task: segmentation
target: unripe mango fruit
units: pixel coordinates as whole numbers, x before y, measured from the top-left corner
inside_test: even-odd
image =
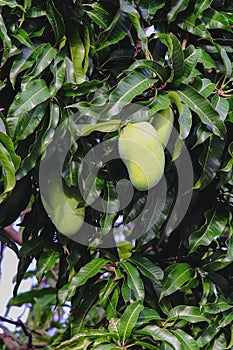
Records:
[[[77,208],[82,199],[80,194],[76,187],[70,188],[65,185],[61,186],[61,184],[54,178],[48,179],[48,190],[46,194],[46,198],[42,197],[42,202],[46,211],[50,217],[57,230],[61,233],[68,236],[75,234],[80,230],[83,224],[85,215],[85,210],[83,207]]]
[[[147,190],[155,186],[159,182],[163,175],[165,163],[164,151],[157,132],[151,124],[147,122],[140,122],[138,123],[126,125],[121,131],[118,142],[118,148],[120,156],[127,168],[131,182],[135,188],[141,191]]]
[[[155,128],[156,129],[161,142],[164,148],[165,148],[171,135],[172,130],[174,121],[174,115],[172,110],[170,107],[167,109],[165,109],[157,113],[156,114],[153,119],[152,124]]]

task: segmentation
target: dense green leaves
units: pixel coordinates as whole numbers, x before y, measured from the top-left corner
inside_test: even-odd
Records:
[[[31,305],[26,326],[33,336],[33,347],[53,349],[104,349],[219,350],[232,348],[233,262],[232,216],[233,194],[232,172],[233,158],[232,124],[233,120],[232,78],[233,44],[231,1],[201,0],[123,1],[91,0],[86,2],[73,0],[58,1],[18,0],[0,1],[0,240],[17,254],[19,262],[14,295],[8,306]],[[131,186],[129,191],[125,184],[130,185],[128,172],[118,154],[117,142],[122,127],[129,122],[153,121],[161,111],[170,107],[174,114],[174,127],[166,148],[164,176],[156,187],[148,191],[138,191]],[[83,227],[75,237],[65,237],[57,231],[41,202],[40,168],[45,156],[51,156],[51,164],[53,151],[58,156],[60,176],[63,184],[71,187],[69,193],[80,198],[73,215],[81,208],[85,211]],[[22,220],[17,242],[22,240],[22,247],[17,247],[12,234],[4,227],[12,224],[21,214]],[[37,276],[37,281],[31,291],[15,296],[21,282],[31,276]],[[11,348],[27,347],[25,334],[17,328]],[[0,335],[0,348],[6,350],[9,333]],[[55,206],[63,208],[56,189],[53,194]],[[36,271],[28,271],[31,261],[36,261]],[[59,212],[60,220],[66,220],[63,209]],[[190,194],[186,210],[183,205]],[[84,241],[91,246],[81,245]]]

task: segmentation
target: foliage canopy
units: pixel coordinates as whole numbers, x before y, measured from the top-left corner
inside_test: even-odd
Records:
[[[233,100],[232,96],[233,20],[232,1],[212,0],[136,1],[116,0],[83,1],[62,0],[0,0],[0,161],[1,165],[0,224],[2,228],[13,223],[25,208],[32,208],[24,217],[21,226],[23,241],[21,249],[1,230],[0,239],[19,256],[19,263],[14,295],[8,307],[29,304],[31,308],[27,328],[41,330],[33,335],[33,344],[49,349],[161,349],[165,350],[180,349],[233,349],[233,293],[233,252],[232,224],[233,186],[232,174],[233,154]],[[167,184],[166,200],[162,212],[149,230],[144,230],[143,224],[148,218],[144,207],[148,197],[147,191],[134,191],[131,202],[118,211],[116,182],[129,177],[121,159],[108,160],[108,155],[113,153],[120,128],[129,121],[150,121],[156,113],[169,107],[173,108],[179,138],[175,137],[171,152],[165,151],[166,159],[165,175]],[[113,240],[112,228],[119,225],[128,242],[113,247],[85,246],[58,233],[42,205],[40,186],[40,161],[54,143],[57,128],[63,136],[69,128],[72,143],[62,168],[63,181],[69,187],[76,186],[82,167],[87,168],[82,183],[85,199],[78,204],[85,209],[85,220],[94,230],[98,227]],[[175,160],[179,160],[184,142],[192,161],[194,180],[194,189],[190,205],[178,226],[169,231],[166,226],[176,201],[178,183]],[[28,268],[34,257],[37,263],[36,275],[38,283],[31,291],[16,295],[22,279],[32,274]],[[96,160],[94,152],[92,161],[84,166],[82,162],[89,150],[108,141],[101,158]],[[100,212],[91,206],[101,196],[114,210]],[[140,110],[145,108],[148,113],[131,115],[127,108],[136,104]],[[141,213],[141,225],[134,227],[130,223]],[[99,172],[93,175],[92,164],[99,161]],[[20,332],[13,342],[27,341]],[[71,312],[67,320],[63,305],[69,306]],[[0,336],[0,348],[7,348]],[[106,105],[110,110],[103,114]],[[88,237],[89,232],[81,232]],[[149,34],[152,25],[155,29]],[[76,140],[78,132],[82,135]]]

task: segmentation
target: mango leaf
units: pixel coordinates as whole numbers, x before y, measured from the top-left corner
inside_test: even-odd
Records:
[[[42,253],[39,259],[37,267],[36,276],[39,283],[42,279],[45,273],[51,270],[52,270],[60,255],[60,254],[58,251],[45,248],[45,249]]]
[[[125,37],[129,31],[131,26],[130,20],[126,14],[122,12],[121,14],[119,10],[118,10],[115,15],[111,23],[108,28],[99,35],[99,38],[96,45],[96,50],[99,51],[109,46],[117,43]]]
[[[186,139],[190,133],[192,125],[192,114],[189,108],[185,105],[183,107],[183,112],[180,116],[179,118],[180,132],[180,136],[182,140]]]
[[[167,273],[167,276],[165,277],[161,293],[160,298],[161,299],[177,291],[185,284],[191,280],[194,276],[194,271],[189,264],[185,263],[176,263],[170,267],[165,270],[165,273]]]
[[[209,185],[211,182],[215,177],[221,166],[221,161],[225,146],[225,140],[222,140],[215,136],[212,136],[209,141],[208,145],[205,145],[205,148],[199,159],[199,161],[203,168],[202,173],[200,177],[194,186],[194,189],[202,189]]]
[[[215,337],[219,330],[214,324],[210,324],[203,332],[201,332],[199,336],[196,340],[197,343],[201,350],[202,349],[206,346],[204,345],[206,345],[211,342],[211,340]]]
[[[118,291],[116,288],[117,287],[117,283],[113,278],[109,278],[107,283],[105,287],[100,291],[99,297],[99,301],[106,313],[106,318],[109,320],[113,317],[117,316],[116,308],[118,301],[119,296]]]
[[[112,18],[112,16],[108,9],[106,5],[108,3],[104,2],[94,2],[93,4],[89,4],[89,5],[91,8],[91,10],[87,10],[86,12],[87,14],[97,25],[106,30],[109,26],[111,22]]]
[[[19,6],[17,2],[14,0],[0,0],[0,6],[4,6],[6,5],[12,8],[14,8],[18,6]]]
[[[163,66],[158,62],[150,60],[142,59],[140,60],[136,60],[133,64],[129,66],[126,71],[133,71],[137,69],[147,69],[153,72],[161,81],[166,82],[170,75],[168,71],[169,67],[168,66],[166,67]]]
[[[11,40],[7,33],[7,29],[5,25],[4,20],[1,13],[0,14],[0,38],[2,41],[4,49],[1,65],[5,64],[4,63],[7,59],[10,53],[11,47]],[[1,0],[0,5],[1,7],[1,3],[3,3],[2,6],[8,3],[8,1],[3,1]]]
[[[53,30],[55,36],[56,42],[58,44],[65,34],[65,26],[63,18],[61,14],[55,6],[53,1],[49,0],[51,1],[47,1],[47,16]]]
[[[5,148],[9,154],[11,158],[13,164],[16,170],[17,170],[20,164],[21,159],[15,152],[15,147],[12,140],[8,135],[3,132],[0,131],[0,141],[1,143]]]
[[[104,122],[93,125],[87,124],[78,124],[77,127],[78,134],[82,136],[87,136],[93,132],[96,131],[98,131],[106,133],[115,131],[119,129],[121,122],[120,120],[112,120],[110,121]]]
[[[32,69],[29,74],[34,78],[41,74],[51,63],[55,57],[57,53],[57,50],[50,45],[52,44],[47,43],[42,47],[36,58],[36,62],[34,67]]]
[[[130,262],[131,262],[136,265],[140,272],[145,276],[156,283],[158,283],[158,281],[163,279],[164,275],[162,269],[158,266],[152,263],[148,258],[144,257],[136,256],[134,256],[130,258]]]
[[[198,114],[199,117],[204,124],[209,125],[212,129],[214,134],[223,137],[226,132],[225,124],[221,120],[219,115],[208,100],[204,97],[196,90],[190,86],[186,86],[181,90],[177,92],[181,99],[183,103],[187,105],[191,110]]]
[[[168,23],[169,23],[175,20],[178,14],[183,11],[187,8],[189,4],[189,0],[181,1],[183,0],[174,0],[170,5],[169,11],[167,15],[168,19]]]
[[[39,79],[32,81],[27,85],[25,90],[19,93],[15,98],[13,102],[10,107],[8,114],[8,119],[9,119],[13,117],[17,117],[21,114],[23,114],[31,110],[38,105],[49,99],[50,95],[49,90],[44,80],[40,79]],[[10,129],[10,133],[12,137],[13,136],[15,131],[13,125]]]
[[[207,246],[217,237],[221,235],[221,234],[224,230],[228,219],[227,210],[224,206],[219,204],[214,208],[211,209],[205,213],[205,222],[200,229],[199,229],[191,234],[189,238],[190,253],[194,252],[201,245]]]
[[[197,343],[193,337],[192,337],[181,329],[175,329],[177,330],[172,330],[172,332],[177,338],[180,342],[185,350],[198,350],[200,349]]]
[[[142,311],[139,316],[138,323],[145,324],[145,323],[149,323],[155,321],[162,320],[162,318],[156,310],[148,308],[145,307]]]
[[[125,0],[120,0],[120,7],[123,12],[128,14],[128,16],[135,29],[137,33],[138,38],[139,38],[143,53],[145,51],[147,47],[147,37],[144,28],[142,28],[141,24],[141,20],[139,12],[135,6],[133,2],[131,2],[131,3]]]
[[[201,51],[201,57],[199,58],[199,62],[202,63],[205,69],[209,69],[216,68],[216,64],[212,57],[207,52],[202,49],[200,49]]]
[[[0,144],[0,162],[3,172],[2,176],[4,184],[4,188],[1,194],[0,195],[0,203],[3,201],[6,196],[7,193],[13,189],[16,183],[15,172],[15,167],[12,160],[11,156],[7,150],[1,142]]]
[[[34,47],[33,43],[31,41],[27,32],[21,28],[19,28],[17,34],[11,35],[14,37],[22,44],[27,47],[31,49],[35,48]]]
[[[136,342],[133,344],[138,345],[140,346],[140,348],[152,350],[157,350],[161,349],[154,345],[153,346],[150,339],[149,342],[143,341],[134,341]]]
[[[19,294],[10,300],[8,304],[8,307],[13,306],[21,306],[24,304],[29,304],[27,303],[33,304],[35,303],[35,299],[39,299],[43,297],[44,296],[50,295],[53,296],[53,300],[55,303],[56,297],[56,292],[55,288],[49,287],[47,288],[37,289],[33,289],[27,292],[26,292]]]
[[[228,77],[230,78],[232,75],[232,63],[228,55],[226,50],[225,49],[225,48],[220,45],[216,45],[217,48],[222,59],[225,69],[225,73],[227,78]]]
[[[72,21],[71,21],[68,28],[69,32],[68,31],[69,36],[68,37],[70,46],[71,56],[75,74],[77,84],[78,83],[80,83],[86,80],[86,66],[84,69],[84,65],[86,56],[86,50],[89,51],[90,46],[88,44],[85,48],[85,43],[82,41],[80,33],[81,29],[79,25],[78,26],[76,22]]]
[[[17,141],[26,139],[27,137],[33,133],[42,120],[44,118],[47,106],[46,102],[39,105],[30,111],[29,111],[23,115],[20,115],[18,118],[15,131],[14,138]]]
[[[169,320],[169,321],[175,319],[182,319],[187,321],[191,323],[202,322],[210,322],[210,320],[205,316],[203,314],[199,308],[194,306],[179,305],[170,310],[167,316]]]
[[[215,90],[216,86],[210,79],[203,78],[201,82],[202,84],[201,88],[197,91],[200,93],[205,97],[206,97],[206,98],[210,96],[213,91]]]
[[[12,65],[10,73],[10,80],[13,86],[14,89],[16,81],[18,75],[22,72],[27,70],[33,66],[37,57],[43,49],[46,44],[42,43],[37,47],[33,50],[27,48],[22,51],[22,53],[17,56]]]
[[[74,296],[77,288],[83,285],[87,282],[87,280],[96,275],[99,274],[102,269],[104,265],[108,264],[108,260],[101,258],[96,258],[91,261],[82,267],[80,270],[72,279],[68,284],[64,286],[60,289],[58,294],[60,302],[63,303],[67,300]]]
[[[127,262],[121,262],[120,264],[127,276],[127,282],[129,287],[134,293],[135,299],[139,301],[139,300],[143,300],[145,295],[143,282],[137,270],[131,263]]]
[[[137,330],[136,333],[146,335],[152,337],[153,339],[161,341],[162,343],[166,343],[172,347],[172,349],[177,350],[181,350],[183,349],[181,344],[180,342],[175,335],[174,335],[169,331],[167,329],[161,328],[155,325],[149,325],[144,328],[140,330]]]
[[[195,14],[192,13],[187,17],[180,16],[180,20],[177,24],[179,27],[188,32],[199,37],[204,38],[208,40],[212,41],[212,38],[206,27],[206,25],[198,19],[197,20]]]
[[[141,73],[134,71],[121,80],[120,81],[117,86],[112,92],[109,97],[109,100],[112,105],[110,110],[108,112],[113,115],[120,113],[124,106],[128,104],[137,96],[141,94],[148,89],[151,84],[155,83],[155,79],[151,78],[147,78]]]
[[[174,70],[174,79],[176,79],[182,76],[184,71],[184,55],[180,42],[176,36],[172,33],[170,35],[172,42],[173,47],[171,59],[172,59],[172,66]],[[184,1],[183,2],[184,4]]]
[[[195,3],[195,13],[196,17],[200,17],[198,16],[202,15],[202,12],[209,8],[210,8],[211,4],[214,1],[212,0],[197,0]]]
[[[143,309],[144,308],[140,301],[135,301],[135,302],[129,305],[126,309],[121,317],[118,322],[119,332],[120,339],[123,345],[124,345],[126,341],[130,338],[132,332],[137,322],[140,313]]]
[[[187,85],[190,81],[191,82],[196,74],[196,66],[199,61],[199,59],[201,55],[201,51],[200,49],[196,49],[193,45],[189,45],[184,52],[184,70],[181,77],[172,83],[176,86],[178,86],[182,83]]]
[[[215,10],[212,8],[207,8],[202,15],[202,19],[205,24],[206,24],[207,29],[213,30],[218,29],[226,30],[227,31],[232,32],[232,30],[229,22],[227,18],[227,17],[224,16],[224,12],[222,12]]]
[[[216,111],[219,113],[221,120],[225,121],[225,120],[227,117],[229,110],[230,106],[228,100],[226,98],[219,96],[220,95],[216,93],[211,100],[211,102]]]
[[[34,167],[40,156],[46,149],[46,148],[50,143],[53,139],[54,133],[59,121],[60,113],[59,106],[55,103],[50,103],[49,119],[48,121],[43,119],[42,123],[44,123],[36,135],[34,143],[30,146],[30,152],[27,156],[21,163],[21,166],[17,173],[17,178],[19,179],[23,177]]]

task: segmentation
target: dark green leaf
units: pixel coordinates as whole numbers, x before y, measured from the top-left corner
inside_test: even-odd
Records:
[[[173,308],[173,309],[169,311],[168,316],[167,316],[169,320],[175,319],[182,319],[186,320],[191,323],[202,322],[209,322],[209,319],[205,316],[204,315],[198,307],[192,306],[180,305]]]
[[[143,309],[144,308],[140,301],[136,301],[128,306],[119,320],[118,326],[119,328],[119,335],[123,345],[124,345],[127,340],[129,339],[134,327],[135,327],[137,321],[140,313]]]
[[[48,9],[47,13],[48,19],[53,29],[57,43],[61,42],[60,41],[63,37],[65,33],[65,26],[63,18],[61,14],[55,6],[53,1],[49,0],[48,2],[47,0],[47,9]]]
[[[173,0],[175,1],[171,2],[169,11],[167,17],[168,17],[168,21],[169,23],[175,20],[178,14],[183,11],[187,8],[189,4],[189,0],[184,0],[186,1],[180,0]]]
[[[143,282],[137,270],[131,263],[127,262],[121,262],[121,266],[125,272],[127,276],[127,280],[129,288],[134,292],[135,299],[139,301],[139,300],[143,300],[145,295]]]
[[[175,335],[174,335],[169,331],[167,329],[161,328],[155,325],[149,325],[142,329],[137,331],[137,333],[147,335],[151,337],[156,340],[162,341],[162,343],[166,343],[172,347],[172,349],[177,350],[182,350],[182,346],[180,342]]]
[[[183,103],[187,104],[188,107],[196,113],[197,113],[203,123],[209,125],[212,129],[215,135],[222,136],[224,135],[226,131],[224,123],[221,120],[219,115],[206,98],[201,95],[198,91],[188,85],[181,90],[177,92],[181,99]]]
[[[227,213],[227,209],[222,205],[218,205],[217,207],[206,212],[205,216],[206,220],[202,227],[198,230],[192,233],[189,239],[190,249],[190,253],[194,252],[200,245],[208,246],[216,237],[220,236],[222,232],[223,232],[227,222],[228,218]]]
[[[160,298],[161,299],[177,291],[185,284],[191,280],[194,276],[194,271],[189,264],[185,263],[177,263],[168,268],[167,275],[165,278],[162,289],[161,293]]]
[[[163,273],[162,269],[154,264],[148,259],[146,257],[134,256],[130,258],[130,261],[136,265],[141,273],[145,276],[151,280],[156,282],[157,284],[158,282],[158,281],[163,279]]]
[[[75,275],[69,283],[60,289],[59,294],[59,298],[61,303],[64,303],[66,300],[71,298],[75,293],[77,288],[85,284],[89,278],[90,278],[99,274],[103,267],[103,266],[107,264],[109,262],[105,259],[99,258],[96,258],[91,261],[81,268],[79,272]]]
[[[39,282],[41,281],[45,273],[51,270],[54,266],[58,259],[60,255],[60,254],[58,251],[54,250],[45,249],[42,253],[39,259],[37,267],[36,276]]]
[[[209,185],[211,182],[215,177],[221,166],[222,157],[225,146],[225,140],[222,140],[215,136],[212,136],[209,141],[199,159],[199,161],[203,168],[202,173],[200,177],[194,186],[195,189],[202,189]]]
[[[108,113],[114,115],[119,114],[123,107],[130,103],[136,96],[141,94],[150,87],[150,85],[154,83],[155,79],[151,78],[147,78],[141,73],[134,71],[128,75],[119,82],[117,86],[109,96],[109,100],[112,106]]]

